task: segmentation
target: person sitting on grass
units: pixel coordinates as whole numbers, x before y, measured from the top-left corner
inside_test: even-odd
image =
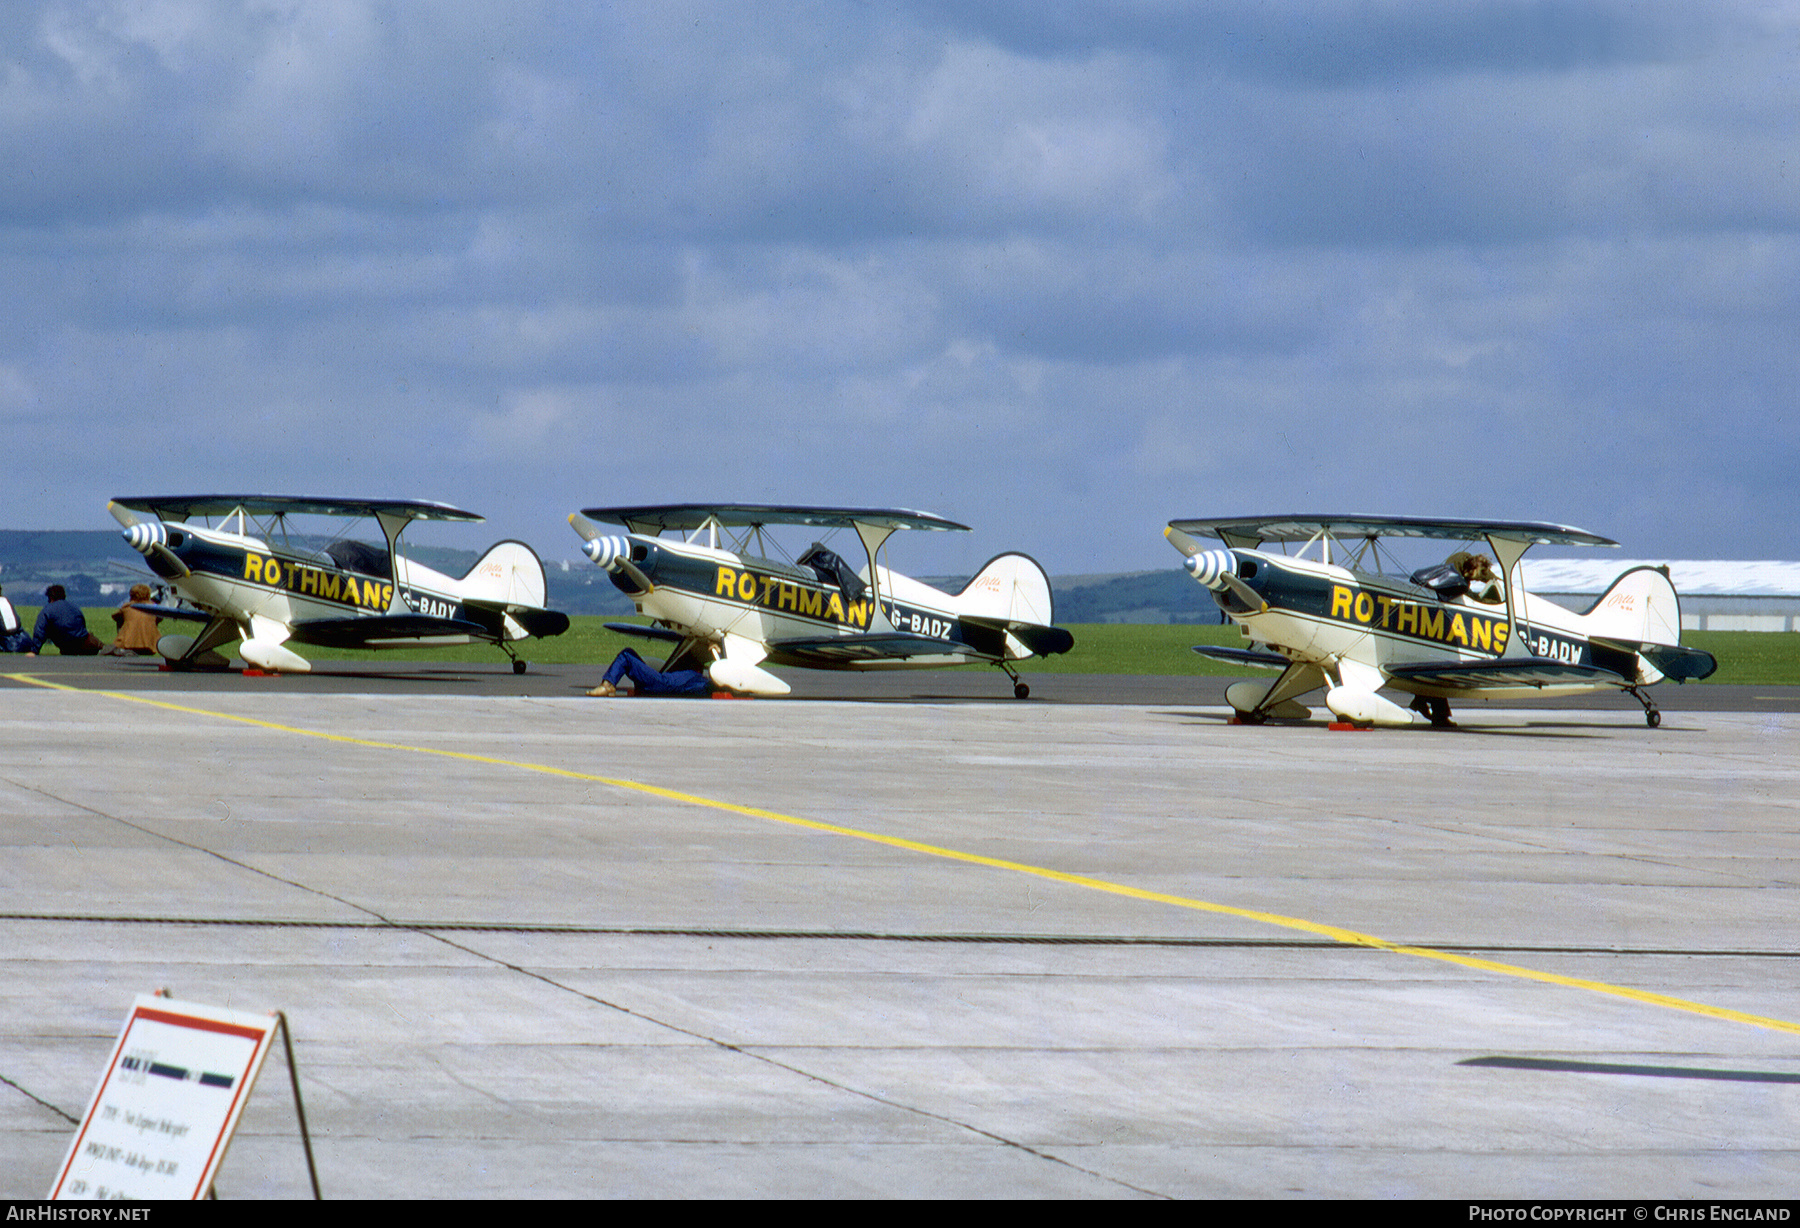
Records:
[[[33,632],[34,647],[41,652],[46,643],[52,644],[64,655],[92,656],[98,653],[103,646],[100,640],[88,630],[82,610],[69,600],[63,585],[52,584],[45,590],[46,606],[41,610]]]
[[[136,606],[150,602],[151,591],[148,585],[140,583],[131,587],[129,600],[113,613],[112,617],[119,630],[113,644],[104,650],[102,655],[154,655],[159,636],[159,619]]]
[[[0,589],[0,652],[36,655],[36,645],[31,635],[24,630],[15,608]]]

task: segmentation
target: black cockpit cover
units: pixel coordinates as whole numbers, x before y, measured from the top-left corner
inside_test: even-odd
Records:
[[[797,561],[797,565],[810,567],[823,583],[837,585],[849,601],[859,601],[863,596],[867,586],[846,561],[821,543],[815,542]]]

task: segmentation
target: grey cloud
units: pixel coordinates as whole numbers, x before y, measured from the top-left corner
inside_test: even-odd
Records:
[[[1205,72],[1323,86],[1361,85],[1428,75],[1470,72],[1554,72],[1586,67],[1690,57],[1721,36],[1727,23],[1725,10],[1706,3],[1633,3],[1623,0],[1554,3],[1549,0],[1478,0],[1472,3],[1407,0],[1328,5],[1245,1],[1193,5],[1175,0],[1080,0],[1048,7],[1021,0],[944,0],[929,7],[953,26],[1032,55],[1088,54],[1096,47],[1134,48]]]

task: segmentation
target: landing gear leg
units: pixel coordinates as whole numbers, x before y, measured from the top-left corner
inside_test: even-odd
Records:
[[[1022,700],[1029,697],[1030,691],[1028,685],[1021,680],[1017,672],[1005,661],[996,662],[1008,675],[1014,683],[1013,692],[1016,699]]]
[[[1411,710],[1418,712],[1425,716],[1434,728],[1455,728],[1447,699],[1440,697],[1415,696],[1409,706]]]
[[[1631,687],[1627,690],[1643,705],[1647,725],[1651,728],[1659,728],[1661,721],[1661,714],[1654,702],[1637,687]]]
[[[499,645],[511,660],[512,672],[516,675],[522,675],[527,671],[528,663],[517,656],[508,644],[502,641]]]

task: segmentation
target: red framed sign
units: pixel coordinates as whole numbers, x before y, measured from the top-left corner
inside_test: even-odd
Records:
[[[274,1037],[278,1018],[141,994],[134,1003],[50,1194],[49,1199],[195,1199],[205,1197]]]

